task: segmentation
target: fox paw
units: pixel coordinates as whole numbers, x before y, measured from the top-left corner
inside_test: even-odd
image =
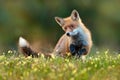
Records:
[[[78,50],[77,55],[81,56],[82,55],[86,52],[86,49],[85,48],[83,49]]]

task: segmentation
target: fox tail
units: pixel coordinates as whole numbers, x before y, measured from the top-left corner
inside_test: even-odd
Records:
[[[27,40],[26,41],[23,37],[19,37],[19,40],[18,45],[20,49],[20,52],[24,54],[25,57],[31,56],[34,57],[38,57],[38,53],[32,50],[32,47],[31,49],[30,45]]]

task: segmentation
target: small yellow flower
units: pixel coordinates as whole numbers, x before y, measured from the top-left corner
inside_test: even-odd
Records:
[[[75,74],[77,71],[77,69],[74,69],[72,72],[72,74]]]
[[[97,64],[95,64],[94,67],[97,68]]]
[[[69,67],[74,68],[75,68],[75,65],[69,62],[68,66],[69,64]]]
[[[12,50],[8,50],[8,53],[13,53]]]
[[[91,62],[91,64],[94,64],[94,62]]]

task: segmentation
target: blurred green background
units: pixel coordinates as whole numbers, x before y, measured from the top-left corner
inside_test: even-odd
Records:
[[[19,37],[20,36],[22,36],[28,40],[34,48],[36,50],[42,50],[49,51],[53,49],[57,41],[64,32],[63,31],[55,21],[54,18],[56,16],[62,17],[66,17],[70,15],[72,10],[75,9],[79,12],[81,18],[84,24],[91,30],[93,39],[94,47],[97,48],[109,48],[115,50],[119,50],[120,38],[120,0],[0,0],[0,52],[5,51],[10,49],[15,50],[17,50],[17,45]]]

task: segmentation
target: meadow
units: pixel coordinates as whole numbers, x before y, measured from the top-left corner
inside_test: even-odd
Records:
[[[0,57],[0,80],[120,80],[120,54],[116,53],[112,53],[108,50],[104,51],[100,51],[102,52],[97,51],[94,55],[88,55],[88,56],[85,62],[82,62],[81,59],[77,59],[72,57],[73,58],[64,58],[60,57],[48,58],[47,59],[42,56],[38,58],[32,58],[31,56],[26,58],[22,55],[16,55],[17,52],[15,51],[9,51],[5,53],[3,53]]]

